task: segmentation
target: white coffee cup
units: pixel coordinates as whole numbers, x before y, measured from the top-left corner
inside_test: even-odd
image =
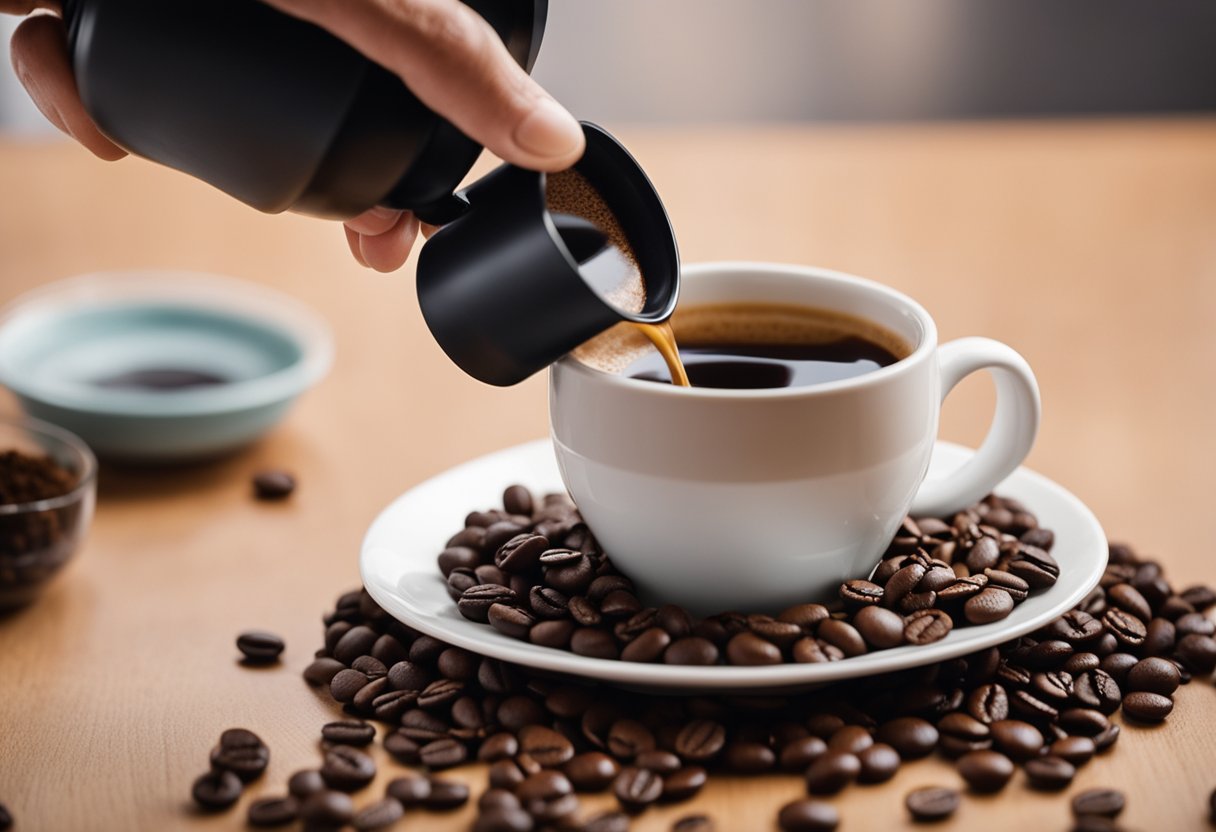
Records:
[[[811,386],[748,390],[674,387],[597,370],[569,355],[553,366],[549,381],[552,437],[563,480],[604,551],[650,600],[677,603],[702,614],[731,610],[768,611],[833,596],[842,581],[864,575],[873,567],[906,514],[947,515],[981,499],[1020,464],[1033,444],[1041,416],[1035,376],[1023,358],[1008,346],[986,338],[963,338],[938,346],[936,324],[923,307],[903,294],[872,281],[825,269],[760,263],[714,263],[683,269],[680,306],[737,302],[800,304],[844,313],[876,323],[903,339],[913,351],[894,364],[854,378]],[[997,388],[996,416],[981,448],[962,468],[944,479],[924,482],[937,433],[942,399],[966,376],[982,368],[991,371]]]

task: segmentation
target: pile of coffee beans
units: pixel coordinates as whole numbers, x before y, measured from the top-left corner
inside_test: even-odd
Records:
[[[1030,635],[948,662],[840,683],[822,691],[793,695],[661,697],[582,684],[477,655],[408,628],[383,611],[365,591],[355,590],[338,598],[336,609],[325,616],[325,645],[303,674],[309,684],[326,688],[349,714],[384,723],[383,747],[395,760],[433,772],[477,760],[488,765],[488,789],[479,800],[478,832],[563,827],[598,832],[627,829],[630,817],[652,805],[691,799],[715,772],[755,775],[778,771],[803,773],[809,797],[781,808],[777,823],[785,830],[833,829],[838,821],[834,808],[817,799],[853,785],[887,782],[907,762],[935,753],[956,761],[961,776],[973,793],[1003,790],[1021,765],[1030,788],[1053,791],[1068,788],[1078,768],[1116,745],[1122,729],[1110,721],[1122,707],[1125,724],[1161,722],[1173,708],[1172,693],[1195,676],[1210,676],[1216,668],[1216,624],[1204,613],[1216,604],[1216,592],[1204,586],[1175,591],[1157,563],[1115,544],[1099,586],[1076,608]],[[950,815],[963,797],[957,791],[940,787],[908,794],[907,811],[921,821]],[[360,723],[328,727],[349,749],[338,754],[353,788],[369,773],[351,743],[370,735]],[[584,818],[578,794],[611,791],[621,810]],[[1093,828],[1097,822],[1087,818],[1112,802],[1079,795],[1078,828]],[[419,804],[404,785],[388,789],[405,811]],[[1036,554],[1030,566],[1017,567],[1026,576],[1048,562]],[[829,613],[802,627],[844,620]],[[1006,570],[1012,573],[1017,547],[1011,547]],[[425,777],[406,778],[421,793]],[[688,820],[688,828],[703,828],[710,820]],[[1051,541],[1025,544],[1045,552]],[[871,604],[854,608],[890,610]]]
[[[1002,619],[1031,594],[1051,587],[1060,571],[1050,553],[1055,536],[1017,501],[992,496],[947,520],[935,518],[906,519],[870,578],[845,581],[832,604],[798,604],[774,616],[728,612],[698,620],[680,606],[643,607],[630,581],[615,570],[566,494],[549,494],[538,501],[523,485],[506,489],[502,508],[471,512],[437,559],[459,613],[514,638],[595,658],[688,665],[755,665],[833,661],[907,644],[920,645],[938,641],[956,627],[990,623]]]
[[[254,732],[241,728],[232,728],[223,732],[218,743],[212,750],[210,756],[211,769],[195,780],[192,789],[192,795],[196,803],[205,810],[216,811],[230,807],[239,799],[245,784],[260,777],[269,763],[269,749]]]
[[[14,604],[24,599],[20,589],[41,583],[60,567],[70,554],[70,544],[65,538],[79,515],[80,505],[74,505],[64,507],[0,515],[0,607],[7,606],[9,596]],[[51,456],[26,454],[16,450],[0,451],[0,505],[27,504],[68,494],[76,487],[78,480],[76,475],[60,465]]]

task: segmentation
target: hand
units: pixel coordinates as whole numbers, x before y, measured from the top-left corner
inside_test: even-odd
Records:
[[[569,168],[582,154],[584,138],[579,124],[517,65],[488,23],[458,0],[265,0],[269,5],[323,27],[401,77],[420,100],[505,161],[538,170],[553,171]],[[103,159],[113,160],[127,155],[98,130],[82,106],[71,69],[64,26],[54,14],[33,14],[19,26],[12,39],[14,70],[41,111],[54,124]],[[404,264],[419,230],[419,222],[411,213],[375,207],[346,223],[345,233],[353,255],[361,264],[385,273]],[[59,0],[0,0],[0,12],[27,14],[39,8],[59,12]]]

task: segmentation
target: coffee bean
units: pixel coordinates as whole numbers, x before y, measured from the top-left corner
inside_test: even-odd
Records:
[[[523,533],[511,538],[495,551],[494,564],[503,571],[512,574],[522,574],[535,569],[538,565],[541,554],[549,548],[549,539],[537,534]]]
[[[1097,788],[1084,791],[1073,796],[1071,806],[1074,815],[1078,817],[1088,815],[1104,817],[1113,819],[1123,811],[1125,804],[1124,795],[1119,791],[1112,789]]]
[[[515,761],[508,759],[503,759],[491,764],[488,771],[489,782],[492,787],[512,790],[525,779],[525,775]]]
[[[795,624],[777,621],[769,616],[761,615],[748,616],[748,626],[751,631],[764,640],[772,643],[783,650],[790,646],[803,635],[802,628]]]
[[[1054,638],[1059,638],[1071,644],[1076,648],[1084,648],[1096,642],[1102,637],[1104,630],[1101,621],[1080,610],[1070,610],[1048,624],[1045,630]]]
[[[927,570],[924,564],[913,562],[899,569],[884,583],[884,591],[882,602],[887,608],[895,608],[901,601],[917,587]]]
[[[841,751],[856,754],[873,745],[874,741],[872,735],[866,728],[856,725],[844,725],[832,734],[827,744],[828,751]]]
[[[1114,678],[1100,668],[1079,674],[1074,681],[1073,696],[1079,703],[1099,710],[1105,714],[1112,714],[1119,708],[1122,697],[1122,693]]]
[[[419,753],[421,744],[407,735],[402,729],[387,735],[384,739],[383,744],[385,751],[399,761],[408,765],[414,765],[420,762]]]
[[[616,760],[606,754],[596,751],[589,751],[574,756],[564,765],[563,770],[577,792],[598,792],[610,786],[621,768]]]
[[[629,719],[622,719],[613,723],[607,735],[607,748],[620,760],[632,760],[638,753],[654,749],[656,744],[654,736],[642,723]]]
[[[844,582],[839,589],[839,596],[849,608],[858,609],[865,606],[880,603],[884,593],[883,587],[868,580],[856,579]]]
[[[806,772],[807,791],[813,795],[824,795],[836,793],[858,778],[862,766],[856,755],[846,752],[829,750],[815,761]]]
[[[868,784],[885,782],[893,777],[899,769],[901,764],[901,758],[897,751],[891,746],[884,743],[875,743],[861,750],[856,754],[861,764],[861,770],[858,776],[858,782]]]
[[[866,642],[855,627],[847,622],[835,619],[827,619],[819,624],[816,632],[817,638],[836,647],[847,656],[857,656],[867,652]]]
[[[989,793],[1001,790],[1013,776],[1014,768],[1012,761],[1002,753],[989,750],[976,750],[967,753],[960,757],[957,764],[960,775],[975,792]]]
[[[672,642],[671,637],[666,630],[659,627],[652,627],[634,638],[621,652],[621,659],[625,661],[642,662],[654,662],[663,657],[665,652]]]
[[[708,780],[708,775],[705,769],[697,766],[686,766],[663,777],[663,783],[662,800],[672,802],[681,802],[692,798],[702,789]]]
[[[322,739],[333,743],[351,746],[366,746],[374,740],[375,734],[375,727],[366,722],[355,720],[347,720],[328,723],[321,728]]]
[[[192,785],[192,797],[201,808],[211,811],[223,810],[233,805],[240,796],[243,787],[240,779],[232,771],[222,770],[213,770],[197,778]]]
[[[560,620],[556,621],[542,621],[533,626],[529,633],[529,640],[536,645],[558,649],[564,649],[568,647],[575,628],[574,622],[567,620]]]
[[[594,658],[616,660],[619,656],[619,650],[615,640],[611,634],[605,631],[588,627],[576,628],[571,636],[570,648],[575,654]]]
[[[541,725],[531,724],[520,728],[518,734],[520,749],[544,767],[557,767],[569,761],[574,755],[575,750],[571,741],[558,732]]]
[[[1012,597],[1002,589],[989,586],[977,595],[967,600],[964,605],[964,615],[970,623],[978,625],[986,624],[1003,619],[1013,610],[1014,604]]]
[[[503,496],[504,509],[510,514],[529,516],[533,515],[535,503],[532,493],[524,485],[514,484],[505,489]]]
[[[427,809],[445,811],[453,810],[465,805],[469,798],[469,787],[461,782],[434,778],[430,778],[430,792],[423,804]]]
[[[726,654],[727,659],[731,664],[752,666],[780,664],[782,660],[781,652],[776,646],[749,631],[745,631],[737,634],[731,638],[727,645]]]
[[[432,682],[419,692],[417,702],[418,706],[427,710],[441,710],[452,703],[464,693],[465,687],[464,683],[449,679],[440,679]]]
[[[788,771],[804,771],[828,749],[825,741],[819,737],[811,735],[787,743],[781,750],[779,761],[782,768]],[[934,742],[936,742],[936,732],[934,732]]]
[[[304,823],[304,828],[310,830],[338,830],[353,819],[355,810],[352,799],[347,795],[337,791],[326,790],[312,794],[301,802],[299,809],[299,817]]]
[[[246,662],[252,664],[265,664],[277,661],[285,646],[282,638],[270,632],[253,630],[243,632],[237,637],[236,644],[237,648],[243,655]]]
[[[853,624],[866,643],[874,649],[887,649],[895,647],[903,643],[904,635],[904,620],[896,613],[881,606],[868,606],[858,610],[853,619]]]
[[[616,811],[608,811],[596,815],[590,818],[583,827],[582,832],[629,832],[630,824],[629,818],[626,814]]]
[[[289,794],[298,799],[302,799],[312,794],[325,790],[325,785],[319,771],[312,769],[297,771],[290,776],[287,786]]]
[[[819,663],[839,660],[844,658],[844,653],[838,648],[825,642],[821,642],[813,638],[807,637],[801,639],[794,644],[792,651],[792,656],[797,663]]]
[[[343,664],[335,659],[327,657],[322,657],[316,659],[306,667],[303,673],[304,680],[311,686],[329,685],[335,675],[346,668]]]
[[[953,627],[953,623],[948,614],[940,610],[934,609],[925,609],[907,616],[905,620],[904,637],[907,642],[916,645],[928,644],[939,640],[945,637]]]
[[[1048,755],[1032,759],[1025,762],[1024,767],[1029,783],[1034,789],[1055,791],[1065,788],[1070,784],[1076,773],[1076,768],[1072,764],[1061,758]]]
[[[786,804],[780,810],[778,816],[778,825],[782,832],[832,832],[839,826],[839,814],[835,807],[826,802],[810,799],[799,799]]]
[[[508,587],[494,584],[484,584],[471,587],[462,593],[457,604],[459,612],[468,619],[481,623],[488,623],[488,616],[490,607],[499,603],[509,605],[516,604],[517,594]]]
[[[664,784],[659,776],[647,770],[634,767],[628,767],[621,770],[613,784],[613,791],[623,809],[632,813],[639,812],[660,798]]]
[[[519,608],[499,603],[495,603],[490,606],[487,616],[488,623],[503,634],[516,639],[526,639],[536,619],[528,612]]]
[[[1004,720],[993,723],[990,727],[993,740],[998,750],[1018,762],[1028,759],[1037,755],[1044,744],[1042,735],[1034,726],[1026,722],[1017,720]]]
[[[758,774],[772,769],[776,764],[776,755],[769,746],[760,742],[734,741],[726,744],[722,758],[723,764],[729,771],[740,774]]]
[[[823,605],[814,603],[795,605],[783,611],[776,617],[779,622],[794,624],[805,630],[811,630],[820,622],[829,617],[829,611]]]
[[[518,806],[512,806],[491,808],[478,816],[472,827],[473,832],[532,832],[534,825],[533,817],[523,809]]]
[[[1180,616],[1175,622],[1176,633],[1178,637],[1194,634],[1199,635],[1212,636],[1216,635],[1216,622],[1201,613],[1193,612]]]
[[[332,789],[349,792],[363,788],[375,778],[376,768],[374,762],[367,754],[353,747],[338,745],[326,751],[320,773],[327,786]]]
[[[719,753],[725,744],[726,731],[722,725],[712,720],[696,720],[685,725],[678,733],[675,740],[675,751],[685,760],[699,762],[711,759]]]
[[[990,725],[1008,718],[1009,708],[1008,699],[1005,690],[999,683],[989,683],[978,687],[969,694],[966,700],[966,709],[970,716],[983,723]]]
[[[282,500],[289,496],[296,489],[296,480],[292,474],[281,470],[268,469],[255,473],[252,482],[255,495],[259,500],[271,501]]]
[[[250,804],[247,810],[247,821],[249,825],[257,827],[271,827],[285,825],[292,822],[298,817],[299,803],[295,797],[271,797],[257,799]]]
[[[1165,719],[1173,709],[1173,701],[1167,696],[1145,691],[1138,691],[1124,695],[1122,702],[1122,707],[1125,715],[1141,722],[1159,722]]]
[[[236,775],[242,782],[249,782],[262,775],[269,761],[269,750],[257,735],[247,729],[235,728],[224,731],[221,735],[219,744],[212,750],[210,759],[213,769],[229,771]]]
[[[995,568],[1000,558],[1000,549],[997,540],[989,537],[982,537],[973,544],[967,555],[965,563],[972,573],[981,573],[986,569]]]
[[[939,740],[939,732],[933,724],[919,717],[900,717],[889,721],[880,726],[876,735],[878,740],[895,748],[903,760],[917,759],[928,755],[936,746]]]
[[[1048,747],[1048,754],[1061,758],[1078,767],[1082,766],[1090,760],[1096,752],[1096,747],[1092,738],[1084,736],[1069,736],[1057,740]]]
[[[1149,657],[1139,661],[1128,671],[1126,689],[1131,692],[1145,691],[1166,696],[1173,694],[1180,684],[1181,678],[1177,666],[1171,662],[1157,657]]]
[[[1216,638],[1209,636],[1197,634],[1188,634],[1179,639],[1176,648],[1176,656],[1188,670],[1196,674],[1208,675],[1216,671]]]
[[[905,799],[905,805],[915,822],[933,822],[942,820],[953,814],[959,806],[960,798],[958,791],[950,788],[934,787],[923,787],[908,793]]]
[[[419,750],[419,758],[422,764],[433,770],[440,770],[463,764],[467,759],[468,753],[466,747],[460,742],[450,737],[434,740],[424,745]]]
[[[1120,609],[1115,608],[1107,610],[1102,621],[1106,629],[1124,646],[1135,647],[1143,643],[1147,634],[1145,623],[1138,618]]]

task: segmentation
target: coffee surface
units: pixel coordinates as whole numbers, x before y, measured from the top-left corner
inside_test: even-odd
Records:
[[[209,372],[189,369],[166,367],[155,367],[128,371],[94,380],[93,385],[103,388],[148,391],[171,391],[228,384],[229,379]]]

